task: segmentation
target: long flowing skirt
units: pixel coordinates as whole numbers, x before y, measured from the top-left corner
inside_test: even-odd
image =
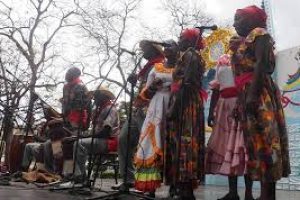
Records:
[[[240,176],[246,174],[246,163],[248,158],[244,141],[244,137],[239,123],[234,120],[233,115],[233,110],[236,104],[236,99],[238,99],[234,97],[232,98],[221,98],[219,99],[215,109],[215,125],[207,145],[206,154],[206,158],[205,163],[206,173],[210,174],[233,175]]]
[[[245,136],[247,149],[249,154],[249,160],[247,165],[248,173],[252,178],[253,180],[276,181],[283,177],[287,177],[290,173],[289,151],[288,138],[283,109],[280,101],[281,99],[279,90],[271,78],[270,76],[265,81],[259,100],[259,106],[254,116],[245,111],[245,100],[249,89],[249,85],[245,85],[244,91],[240,96],[238,101],[240,102],[242,114],[243,131]]]
[[[135,188],[141,191],[146,192],[152,192],[156,190],[161,185],[162,179],[161,175],[163,163],[163,141],[165,129],[165,113],[169,102],[170,94],[168,91],[156,93],[152,99],[148,108],[146,118],[143,124],[139,140],[137,151],[135,157],[135,162],[137,170],[135,177]]]
[[[197,89],[186,86],[180,90],[175,99],[174,112],[171,119],[168,120],[167,127],[167,132],[165,148],[165,167],[164,165],[165,180],[166,184],[175,184],[183,182],[192,182],[194,185],[204,178],[204,158],[205,154],[204,149],[205,140],[204,133],[204,116],[202,100]]]

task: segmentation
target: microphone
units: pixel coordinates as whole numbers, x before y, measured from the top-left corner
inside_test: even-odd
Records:
[[[173,45],[165,42],[163,42],[151,41],[152,44],[159,45],[163,47],[170,47]]]
[[[210,26],[206,26],[194,27],[197,28],[202,32],[204,30],[208,29],[209,30],[213,30],[213,31],[218,29],[218,26],[217,25],[214,25]]]
[[[137,55],[136,54],[135,52],[131,51],[128,50],[124,48],[120,48],[121,50],[122,51],[127,53],[133,56]]]

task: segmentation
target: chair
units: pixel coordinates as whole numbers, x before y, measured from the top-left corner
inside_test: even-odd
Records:
[[[95,155],[93,159],[93,166],[96,166],[96,170],[95,170],[92,182],[93,186],[95,185],[96,179],[99,175],[99,171],[100,171],[100,178],[102,177],[103,173],[106,169],[99,170],[101,169],[101,167],[112,167],[114,170],[114,175],[115,183],[118,184],[118,176],[119,168],[118,153],[115,151],[111,152],[98,154]]]

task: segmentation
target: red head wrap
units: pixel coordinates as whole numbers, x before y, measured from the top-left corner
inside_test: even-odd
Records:
[[[184,29],[181,34],[181,38],[182,38],[195,43],[196,42],[198,43],[196,44],[195,45],[196,49],[199,50],[204,48],[203,42],[202,39],[202,35],[201,31],[197,28],[186,28],[188,29]]]
[[[242,9],[238,9],[235,14],[244,18],[248,21],[251,22],[252,25],[256,27],[253,28],[259,27],[263,27],[262,28],[266,27],[267,14],[266,13],[263,9],[256,7],[258,6],[252,5],[253,6],[249,6]]]

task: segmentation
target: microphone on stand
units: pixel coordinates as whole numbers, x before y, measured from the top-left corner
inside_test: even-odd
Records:
[[[169,47],[173,45],[165,42],[163,42],[151,41],[152,44],[159,45],[163,47]]]
[[[122,51],[127,53],[133,56],[137,55],[136,54],[135,52],[131,51],[128,50],[124,48],[120,48],[121,50]]]
[[[201,32],[205,30],[213,30],[213,31],[218,29],[218,26],[217,25],[214,25],[210,26],[202,26],[196,27],[194,28],[198,28]]]

